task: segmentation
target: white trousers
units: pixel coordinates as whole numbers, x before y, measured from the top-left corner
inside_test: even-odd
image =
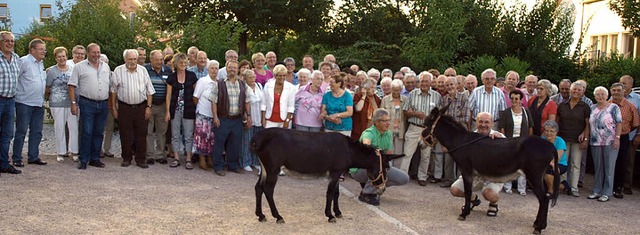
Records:
[[[79,136],[78,125],[78,116],[72,115],[70,108],[56,107],[52,107],[50,108],[54,121],[54,128],[56,139],[56,151],[58,155],[64,155],[69,152],[71,153],[78,154],[79,152],[78,140]],[[67,146],[65,131],[65,123],[68,127],[69,131],[69,141]]]
[[[405,157],[400,158],[393,162],[398,163],[399,169],[408,174],[408,172],[412,157],[419,146],[421,155],[420,162],[418,170],[418,180],[426,180],[428,177],[428,173],[431,151],[431,147],[425,145],[425,144],[420,137],[423,128],[412,124],[410,124],[407,131],[405,135],[404,147],[404,151]]]

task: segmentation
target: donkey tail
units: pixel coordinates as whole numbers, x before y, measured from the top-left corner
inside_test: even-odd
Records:
[[[553,153],[554,159],[553,158],[554,163],[553,172],[554,172],[553,189],[554,194],[553,192],[552,198],[551,207],[555,207],[559,193],[560,177],[560,172],[558,164],[558,155],[557,151],[554,147],[553,149]]]
[[[264,135],[265,133],[263,132],[256,132],[250,142],[250,150],[252,154],[256,154],[262,150],[268,144],[267,137],[266,139]],[[266,173],[266,169],[260,157],[260,155],[258,155],[258,159],[260,163],[260,167],[261,166],[259,175],[258,184],[263,185],[266,179],[267,174]]]

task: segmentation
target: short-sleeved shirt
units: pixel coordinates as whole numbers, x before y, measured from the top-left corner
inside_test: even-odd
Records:
[[[217,81],[212,80],[207,74],[207,76],[199,79],[196,83],[193,95],[193,97],[198,98],[198,102],[196,105],[196,112],[205,116],[209,117],[213,117],[211,102],[208,98],[211,92],[212,87],[215,86],[217,87]]]
[[[468,96],[461,92],[456,92],[454,100],[450,95],[446,95],[441,98],[440,108],[449,105],[449,107],[445,113],[445,114],[453,117],[458,122],[462,124],[466,127],[470,117],[470,112],[469,105]]]
[[[68,94],[68,81],[71,75],[72,69],[68,64],[67,66],[67,70],[63,72],[58,67],[54,65],[48,69],[47,74],[46,86],[50,87],[49,104],[50,107],[59,107],[66,108],[70,107],[70,100]]]
[[[566,143],[560,136],[556,136],[555,140],[554,141],[554,146],[556,149],[557,150],[563,150],[563,152],[562,156],[559,156],[558,164],[565,166],[567,166],[568,165],[566,152],[567,150]],[[543,135],[542,138],[546,140],[546,136]]]
[[[15,102],[21,103],[29,106],[42,107],[44,104],[44,97],[46,82],[46,73],[44,69],[44,64],[42,60],[38,61],[30,54],[21,58],[20,59],[20,74],[18,78],[15,98]]]
[[[407,102],[403,103],[403,110],[406,111],[412,109],[417,112],[421,112],[427,115],[431,112],[431,110],[439,105],[441,99],[441,95],[437,92],[430,89],[426,94],[420,89],[416,89],[411,91],[407,100]],[[422,125],[424,121],[417,117],[412,117],[408,119],[408,122],[413,124]]]
[[[632,103],[636,108],[640,116],[640,95],[636,94],[635,92],[631,92],[630,94],[626,96],[626,99]],[[637,129],[633,129],[629,134],[629,139],[632,140],[634,140],[633,139],[637,133]]]
[[[100,61],[97,69],[90,64],[88,60],[83,60],[74,66],[68,85],[75,86],[77,89],[77,94],[81,96],[89,99],[103,101],[108,99],[111,73],[109,65],[107,63]]]
[[[373,125],[372,126],[364,130],[361,135],[359,140],[361,143],[364,139],[368,139],[371,141],[371,145],[380,150],[384,152],[391,150],[393,150],[392,135],[391,131],[388,130],[382,133],[380,133],[378,129]]]
[[[265,74],[260,74],[256,72],[254,72],[256,76],[256,82],[260,83],[263,87],[265,85],[268,80],[274,77],[272,71],[268,70],[265,70]]]
[[[573,143],[578,143],[578,137],[584,130],[586,126],[585,119],[589,118],[591,112],[591,108],[583,101],[579,101],[572,109],[570,105],[570,101],[567,100],[559,105],[557,111],[557,116],[559,127],[558,136],[562,137],[566,142]]]
[[[471,117],[476,117],[478,113],[483,112],[487,112],[491,114],[495,121],[499,116],[499,112],[506,109],[506,103],[504,99],[504,94],[501,90],[494,86],[491,93],[487,93],[484,85],[474,89],[469,98],[471,114]]]
[[[322,121],[317,118],[320,116],[322,103],[324,93],[319,89],[314,95],[310,91],[310,86],[306,86],[305,88],[301,90],[296,94],[295,101],[296,106],[295,119],[296,125],[300,125],[308,127],[322,127]]]
[[[114,69],[112,83],[110,89],[111,92],[117,94],[117,99],[122,102],[132,105],[139,104],[147,100],[147,97],[153,95],[155,91],[148,74],[147,69],[143,66],[137,65],[135,71],[131,71],[124,65],[120,65]]]
[[[345,112],[349,106],[353,107],[353,99],[350,93],[345,90],[342,96],[338,97],[334,97],[331,91],[324,94],[322,101],[322,105],[324,105],[328,115],[331,115],[337,113]],[[341,124],[336,124],[325,119],[325,129],[336,131],[348,131],[352,130],[352,117],[342,118]]]
[[[612,100],[611,102],[619,106],[622,117],[621,131],[621,135],[629,134],[631,130],[634,129],[640,125],[640,119],[638,115],[638,111],[634,105],[628,100],[623,98],[620,102],[617,103]]]
[[[198,80],[203,77],[208,76],[208,70],[205,66],[201,71],[197,66],[194,66],[187,69],[188,70],[195,73]]]
[[[146,68],[155,91],[153,95],[153,105],[163,105],[166,101],[166,96],[167,86],[166,81],[169,75],[170,75],[174,72],[168,66],[162,65],[160,73],[156,72],[150,64],[146,64],[145,67]]]
[[[240,93],[240,82],[237,80],[234,82],[229,81],[226,77],[223,82],[226,84],[227,92],[229,100],[229,115],[237,115],[241,113],[241,110],[239,109]],[[217,103],[218,101],[219,86],[218,85],[214,86],[211,86],[211,92],[209,96],[208,95],[209,100],[213,103]],[[252,96],[251,91],[245,83],[245,102],[249,104],[252,100]]]
[[[591,112],[589,121],[590,123],[590,145],[595,146],[605,146],[612,145],[616,137],[616,124],[622,122],[622,118],[619,106],[615,105],[617,104],[610,103],[606,108],[602,109],[598,108],[597,104],[591,105]]]
[[[15,53],[11,51],[11,62],[5,57],[4,53],[0,53],[0,97],[11,98],[16,95],[16,90],[17,80],[20,73],[20,60],[19,56]]]

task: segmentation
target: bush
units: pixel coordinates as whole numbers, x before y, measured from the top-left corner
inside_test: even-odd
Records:
[[[618,82],[620,77],[623,75],[631,75],[634,79],[634,86],[640,85],[640,63],[639,59],[626,58],[621,55],[613,55],[609,57],[590,60],[583,60],[580,66],[579,65],[580,73],[578,79],[584,79],[588,84],[588,91],[585,93],[591,97],[593,89],[598,86],[602,86],[609,88],[613,83]]]

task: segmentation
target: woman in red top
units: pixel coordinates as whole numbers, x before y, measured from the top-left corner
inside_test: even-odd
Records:
[[[532,97],[528,102],[529,110],[532,116],[534,124],[533,129],[533,134],[540,137],[544,129],[543,124],[548,120],[555,120],[557,112],[557,105],[554,101],[550,99],[552,93],[551,86],[551,81],[544,79],[538,81],[536,89],[537,89],[537,95]]]
[[[381,107],[381,100],[375,93],[376,88],[375,85],[376,83],[374,79],[366,79],[363,83],[358,93],[354,95],[354,105],[355,107],[353,115],[353,128],[351,134],[351,138],[357,141],[359,141],[362,132],[366,129],[372,125],[372,117],[373,111],[380,107]]]
[[[261,102],[262,119],[262,123],[265,128],[275,127],[290,128],[291,121],[295,108],[295,96],[297,89],[294,85],[286,81],[285,81],[287,70],[285,66],[281,65],[276,65],[273,70],[275,75],[275,79],[270,80],[265,84],[263,92],[264,96],[263,102]]]

